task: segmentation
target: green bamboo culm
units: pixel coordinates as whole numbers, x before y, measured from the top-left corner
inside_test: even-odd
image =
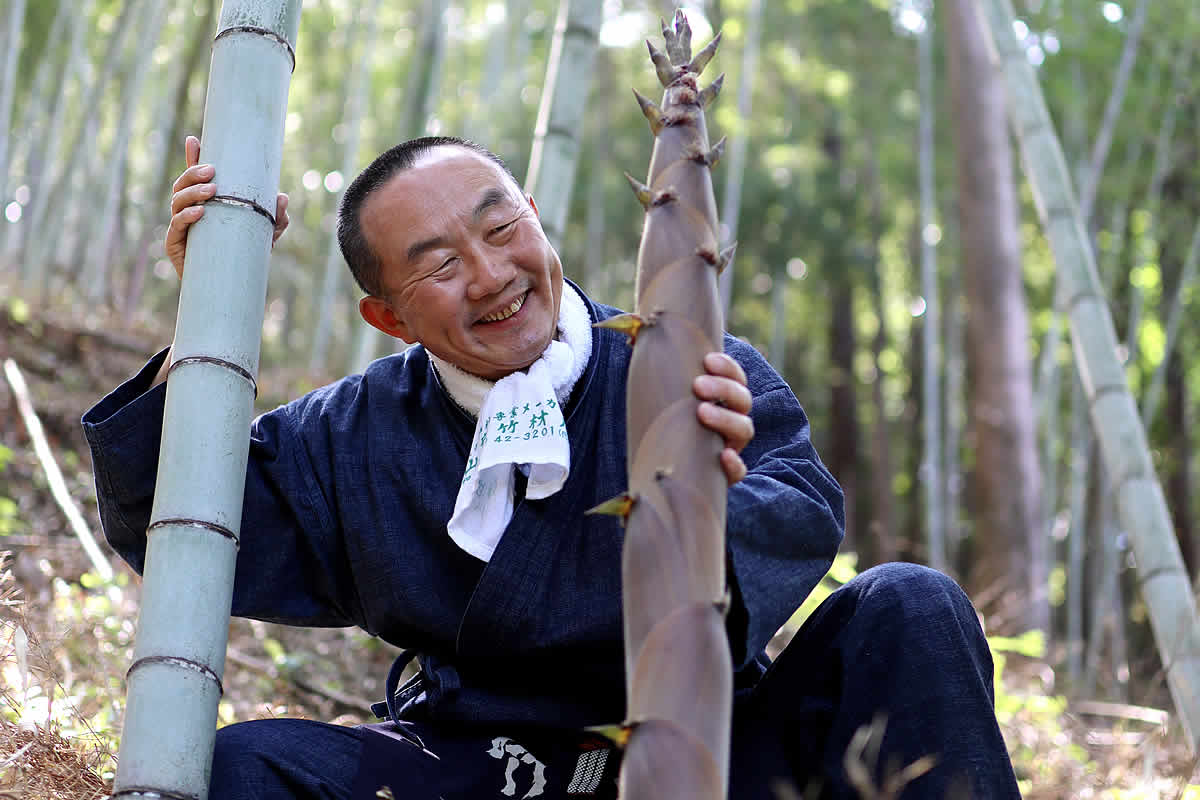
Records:
[[[548,62],[545,82],[537,119],[525,187],[538,202],[542,227],[552,245],[561,250],[580,147],[582,123],[587,102],[603,14],[602,4],[591,0],[561,0]]]
[[[720,34],[693,58],[687,19],[678,11],[672,28],[665,25],[666,54],[649,45],[657,76],[666,90],[661,105],[636,95],[655,137],[647,185],[628,177],[647,214],[638,257],[636,311],[599,324],[628,333],[633,348],[628,375],[627,424],[629,488],[627,494],[601,507],[624,518],[623,599],[627,699],[626,742],[620,780],[622,800],[721,800],[727,791],[732,699],[732,664],[724,617],[726,608],[725,543],[726,478],[719,462],[723,439],[699,423],[692,380],[704,371],[703,356],[723,349],[723,314],[716,278],[733,254],[717,252],[718,220],[710,170],[719,158],[725,142],[709,147],[703,110],[719,93],[722,77],[701,91],[697,79],[719,44]]]
[[[1010,0],[983,0],[977,7],[985,23],[1008,90],[1010,112],[1042,224],[1060,273],[1075,359],[1106,469],[1113,479],[1119,516],[1130,538],[1137,564],[1138,584],[1144,598],[1173,701],[1194,754],[1200,729],[1200,632],[1196,604],[1160,484],[1154,471],[1145,433],[1117,354],[1117,339],[1063,154],[1035,73],[1013,31],[1014,12]]]
[[[217,196],[206,204],[205,215],[190,231],[166,399],[156,490],[150,523],[137,641],[127,677],[128,696],[114,797],[207,798],[230,610],[252,414],[288,92],[302,0],[224,0],[214,43],[200,158],[216,168]]]

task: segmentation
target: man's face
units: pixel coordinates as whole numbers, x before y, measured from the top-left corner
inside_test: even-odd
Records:
[[[496,379],[528,366],[540,356],[555,334],[563,282],[560,260],[544,235],[533,204],[498,165],[465,148],[444,145],[422,155],[414,166],[397,174],[368,196],[360,211],[364,235],[381,262],[381,296],[363,298],[359,308],[366,321],[389,334],[425,346],[430,352],[481,378]]]

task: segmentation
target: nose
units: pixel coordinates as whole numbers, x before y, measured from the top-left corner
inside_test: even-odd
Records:
[[[510,260],[497,253],[480,253],[477,258],[472,259],[471,279],[468,288],[468,297],[472,300],[480,300],[499,293],[513,281],[516,276],[516,269]]]

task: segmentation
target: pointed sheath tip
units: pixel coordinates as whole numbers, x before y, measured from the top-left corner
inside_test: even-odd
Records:
[[[706,109],[716,98],[719,95],[723,85],[725,74],[721,73],[709,86],[700,91],[698,100],[702,109]]]
[[[679,63],[685,63],[691,58],[691,42],[692,32],[685,13],[682,8],[677,8],[674,21],[676,40],[676,46]]]
[[[716,53],[722,40],[722,33],[718,32],[710,42],[692,58],[687,67],[688,70],[698,75],[702,73],[705,68],[710,62]]]
[[[625,492],[607,501],[601,503],[585,511],[584,515],[607,515],[619,517],[623,525],[631,512],[636,499],[627,492]]]
[[[689,152],[688,157],[692,160],[698,163],[703,164],[711,168],[716,166],[720,161],[723,156],[726,144],[726,137],[723,137],[707,151],[697,148]]]
[[[624,722],[626,723],[591,726],[584,728],[586,732],[596,734],[613,743],[617,749],[624,750],[633,732],[637,727],[638,723],[634,722]]]
[[[737,242],[735,241],[719,253],[717,266],[718,274],[724,271],[732,261],[737,247]]]
[[[593,324],[593,327],[615,330],[628,336],[630,345],[636,342],[637,336],[642,327],[648,324],[644,318],[636,314],[626,313],[609,318]]]
[[[638,200],[641,204],[644,210],[648,210],[653,200],[653,196],[649,187],[639,181],[626,171],[625,175]]]
[[[707,163],[710,168],[715,167],[723,157],[726,145],[726,137],[722,136],[714,146],[709,151],[707,155]]]
[[[679,70],[673,66],[669,57],[661,51],[657,49],[650,40],[646,40],[647,45],[651,59],[655,67],[657,76],[661,85],[665,88],[671,84],[679,76]]]
[[[657,136],[664,127],[663,116],[661,110],[658,105],[644,96],[634,89],[633,92],[641,109],[643,114],[649,122],[653,135]]]

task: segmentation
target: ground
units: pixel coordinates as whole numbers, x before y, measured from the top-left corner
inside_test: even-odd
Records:
[[[0,798],[99,800],[109,792],[119,736],[124,672],[130,661],[139,592],[138,578],[105,546],[117,576],[110,584],[98,578],[51,491],[7,383],[0,387],[0,551],[6,552],[0,570],[0,764]],[[1195,769],[1174,716],[1139,707],[1068,701],[1055,694],[1053,667],[1039,658],[1037,640],[993,640],[1000,672],[997,709],[1026,798],[1198,798],[1200,789],[1187,787]],[[100,535],[89,456],[78,421],[85,409],[139,367],[153,350],[170,340],[170,331],[129,326],[118,319],[38,316],[17,300],[0,307],[0,362],[12,358],[29,384],[33,402],[71,494],[92,531]],[[231,621],[220,724],[266,716],[299,716],[350,724],[368,721],[368,704],[382,697],[382,681],[397,650],[356,630],[299,629],[237,619]],[[260,380],[260,406],[269,407],[301,389],[308,377],[266,370]],[[838,569],[850,570],[852,561],[842,559]]]

